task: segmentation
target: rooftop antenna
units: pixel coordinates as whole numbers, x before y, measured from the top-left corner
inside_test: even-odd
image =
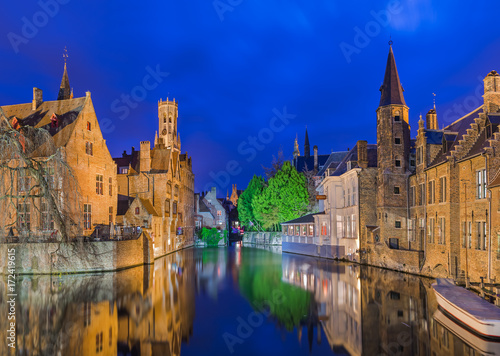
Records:
[[[390,35],[390,39],[388,43],[392,48],[393,41],[392,40],[392,35]]]
[[[436,110],[436,94],[434,93],[432,93],[433,97],[434,110]]]
[[[67,48],[65,45],[63,56],[65,64],[66,64],[68,57],[68,53]]]

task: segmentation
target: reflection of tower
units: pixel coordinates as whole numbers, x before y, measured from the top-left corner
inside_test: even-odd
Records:
[[[181,149],[180,144],[180,139],[177,133],[178,104],[175,100],[171,101],[167,98],[166,102],[161,100],[158,103],[159,131],[159,138],[158,143],[165,145],[166,148],[171,147],[178,151]]]

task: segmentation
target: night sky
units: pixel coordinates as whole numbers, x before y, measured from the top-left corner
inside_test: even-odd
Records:
[[[179,128],[183,150],[193,157],[196,191],[204,190],[215,182],[222,196],[233,182],[244,188],[253,174],[263,174],[261,164],[268,165],[282,146],[286,158],[291,158],[296,134],[303,154],[304,131],[307,124],[311,146],[318,145],[320,155],[353,147],[360,138],[376,144],[376,114],[388,51],[389,36],[394,41],[393,48],[411,119],[414,138],[419,114],[425,115],[432,105],[435,92],[439,126],[447,125],[481,104],[482,79],[492,70],[500,71],[500,41],[498,21],[500,6],[499,1],[361,1],[357,0],[275,1],[224,0],[218,1],[151,1],[44,0],[40,1],[4,2],[0,16],[0,105],[31,102],[33,86],[43,89],[45,100],[56,100],[63,70],[63,49],[67,45],[69,78],[76,98],[90,91],[111,154],[115,157],[144,140],[153,141],[157,124],[157,100],[169,98],[179,100]],[[157,73],[143,83],[150,71]]]

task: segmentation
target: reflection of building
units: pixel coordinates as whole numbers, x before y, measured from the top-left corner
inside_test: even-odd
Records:
[[[180,355],[181,342],[189,340],[192,334],[195,308],[195,275],[193,249],[185,249],[182,254],[174,254],[156,260],[154,265],[143,266],[103,275],[88,275],[75,277],[39,276],[28,276],[19,281],[17,289],[18,297],[16,306],[17,338],[17,350],[20,354],[33,355],[72,355],[76,356],[97,355]],[[9,355],[6,344],[0,342],[0,355]],[[1,318],[0,327],[7,329],[8,318]],[[0,290],[5,296],[5,282],[0,278]],[[7,304],[2,302],[0,306],[0,311],[7,314]]]
[[[120,205],[120,211],[123,215],[132,214],[141,215],[141,211],[136,214],[136,207],[131,207],[129,197],[139,198],[148,202],[153,208],[151,212],[145,212],[159,217],[161,222],[152,227],[147,227],[145,223],[139,221],[139,226],[151,229],[155,234],[154,238],[155,247],[154,251],[155,257],[160,256],[184,246],[192,244],[194,237],[193,203],[194,185],[191,158],[186,154],[181,154],[181,144],[177,129],[178,109],[178,102],[166,100],[158,102],[158,112],[160,136],[156,137],[153,150],[149,141],[141,141],[140,150],[136,151],[133,146],[130,154],[124,152],[122,156],[114,159],[116,163],[118,171],[117,179],[118,183],[118,192],[123,199],[119,199]],[[130,221],[126,219],[119,219],[125,223]]]
[[[344,349],[351,355],[362,355],[361,345],[362,331],[361,304],[359,273],[359,266],[351,265],[338,265],[330,266],[324,265],[324,268],[318,268],[314,265],[310,265],[310,260],[283,255],[283,267],[282,279],[286,282],[311,292],[318,307],[318,317],[332,349]]]

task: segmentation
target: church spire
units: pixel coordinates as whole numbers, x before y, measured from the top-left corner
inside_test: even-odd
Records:
[[[306,125],[305,134],[304,152],[304,157],[305,155],[306,159],[310,157],[310,147],[308,134],[307,127]]]
[[[403,89],[401,85],[398,73],[394,56],[392,48],[392,41],[389,41],[390,49],[387,61],[386,69],[383,83],[380,89],[381,93],[381,97],[379,106],[383,106],[395,104],[398,105],[406,105],[403,94]]]
[[[71,91],[67,70],[67,64],[66,62],[68,57],[67,53],[67,49],[65,47],[65,53],[63,54],[64,62],[65,60],[64,66],[64,70],[62,79],[58,96],[57,100],[67,100],[71,98],[72,96],[72,89]]]
[[[300,156],[299,146],[298,144],[298,140],[297,136],[296,136],[294,144],[294,148],[293,157],[296,158]]]

